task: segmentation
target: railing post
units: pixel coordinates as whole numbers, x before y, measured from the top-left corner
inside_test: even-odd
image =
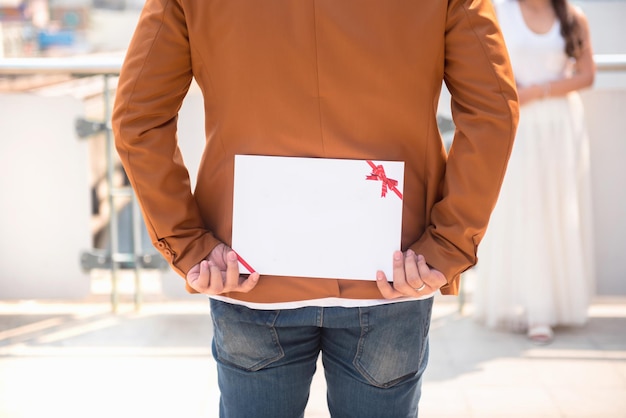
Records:
[[[140,267],[143,260],[142,257],[142,239],[141,216],[138,202],[135,193],[132,193],[132,222],[133,232],[132,237],[133,237],[134,263],[134,303],[136,312],[140,310],[143,298],[142,293]]]
[[[108,202],[110,210],[109,229],[109,253],[111,257],[111,304],[113,312],[117,312],[119,304],[119,290],[118,283],[120,267],[120,263],[132,261],[134,277],[134,287],[133,298],[135,310],[140,310],[142,300],[141,273],[143,262],[141,237],[142,233],[140,211],[136,196],[130,186],[120,187],[115,187],[116,155],[114,140],[110,124],[112,113],[112,101],[109,82],[110,74],[104,74],[104,119],[107,127],[105,131],[106,141],[107,174],[108,190]],[[130,198],[131,216],[131,236],[132,254],[121,253],[119,246],[119,220],[115,202],[117,197],[123,197]]]
[[[113,312],[117,312],[119,300],[118,291],[119,250],[118,239],[118,220],[117,211],[115,205],[115,196],[114,175],[115,171],[114,154],[114,146],[112,132],[108,125],[111,118],[111,109],[109,85],[110,76],[107,74],[103,74],[104,82],[103,92],[104,104],[104,119],[107,126],[105,130],[106,163],[107,167],[107,184],[108,190],[107,197],[109,208],[109,221],[108,225],[109,235],[108,249],[111,256],[111,305]]]

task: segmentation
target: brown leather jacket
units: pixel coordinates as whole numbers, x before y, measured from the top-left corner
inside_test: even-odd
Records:
[[[491,3],[487,0],[227,0],[147,0],[121,71],[113,115],[113,129],[119,155],[137,195],[154,245],[182,277],[221,241],[230,245],[234,154],[247,154],[405,161],[402,251],[411,248],[447,277],[449,283],[440,290],[445,294],[457,294],[460,274],[477,262],[476,252],[499,191],[512,146],[518,118],[518,105],[513,75]],[[263,276],[251,293],[232,293],[225,296],[253,302],[279,302],[332,297],[378,299],[382,297],[373,281],[319,279]],[[177,145],[177,113],[194,77],[204,95],[206,139],[206,147],[199,170],[195,191],[190,190],[189,178]],[[456,131],[449,156],[445,151],[435,118],[443,81],[449,90]]]

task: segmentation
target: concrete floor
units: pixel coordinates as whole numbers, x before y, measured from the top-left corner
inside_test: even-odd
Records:
[[[91,303],[65,303],[37,301],[0,302],[0,418],[37,418],[54,415],[65,418],[134,417],[217,418],[218,395],[215,365],[210,353],[211,327],[208,305],[201,296],[190,300],[144,303],[138,313],[131,304],[122,304],[115,315],[106,301]],[[598,299],[590,308],[590,322],[581,329],[557,329],[555,342],[547,346],[534,346],[524,336],[486,330],[471,319],[471,303],[460,312],[457,298],[437,297],[432,325],[430,365],[425,376],[420,418],[533,418],[537,417],[626,418],[626,298]],[[326,418],[325,383],[318,368],[305,418]]]

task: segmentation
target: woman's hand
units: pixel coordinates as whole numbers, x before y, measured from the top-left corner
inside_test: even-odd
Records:
[[[541,99],[547,97],[549,87],[534,84],[536,85],[525,86],[527,87],[518,86],[518,94],[519,102],[520,106],[528,103],[532,101]]]

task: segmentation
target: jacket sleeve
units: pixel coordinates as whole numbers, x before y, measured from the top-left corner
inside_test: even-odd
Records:
[[[415,251],[424,255],[429,264],[444,273],[449,283],[440,290],[444,294],[458,294],[460,274],[477,263],[477,247],[484,234],[492,211],[495,206],[513,144],[519,113],[517,94],[514,80],[503,38],[498,25],[492,4],[487,0],[451,0],[449,6],[446,26],[444,80],[451,95],[451,110],[456,129],[441,186],[442,197],[433,207],[431,214],[431,224],[417,243],[412,246]]]
[[[177,144],[177,116],[192,80],[190,49],[183,10],[178,2],[173,0],[147,0],[143,9],[121,70],[112,117],[112,128],[118,153],[140,204],[148,232],[154,245],[175,270],[184,277],[189,269],[208,254],[219,241],[205,228],[191,190],[189,176]]]

